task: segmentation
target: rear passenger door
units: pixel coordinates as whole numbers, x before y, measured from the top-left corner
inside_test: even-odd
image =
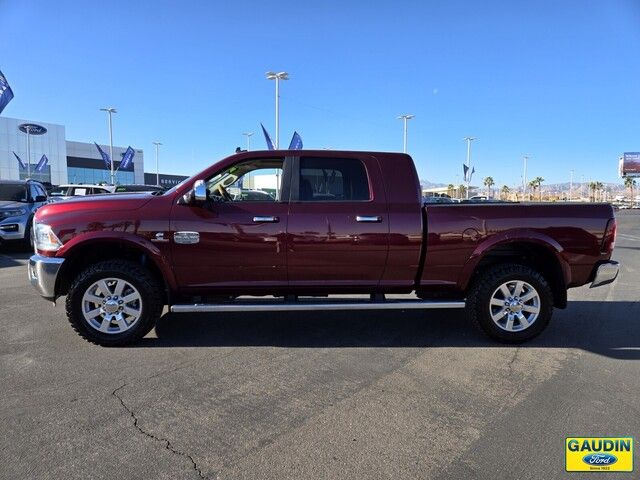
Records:
[[[287,233],[289,238],[287,259],[289,284],[291,288],[301,291],[321,290],[329,286],[334,290],[352,291],[357,288],[368,289],[378,285],[385,268],[389,241],[389,227],[386,196],[379,166],[377,159],[369,155],[343,154],[340,158],[316,156],[306,156],[294,159],[292,175],[289,216]]]

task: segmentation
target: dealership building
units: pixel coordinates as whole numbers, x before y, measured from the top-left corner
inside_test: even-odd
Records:
[[[71,183],[75,184],[84,183],[96,184],[103,182],[110,182],[110,170],[105,163],[94,143],[67,140],[64,125],[20,119],[0,117],[0,179],[7,180],[25,179],[29,174],[32,179],[57,185]],[[120,171],[120,162],[128,146],[113,146],[114,167],[116,171],[115,178],[117,184],[156,184],[156,174],[144,174],[144,151],[131,145],[135,152],[132,165]],[[160,174],[160,186],[170,187],[183,180],[186,176]],[[41,168],[35,171],[44,154],[48,160]],[[103,151],[109,153],[109,145],[99,144]],[[21,163],[26,166],[30,152],[29,168],[22,168]]]

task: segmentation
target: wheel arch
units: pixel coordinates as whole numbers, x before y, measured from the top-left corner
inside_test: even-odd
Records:
[[[95,237],[88,239],[76,241],[66,245],[63,256],[65,260],[58,275],[56,282],[56,296],[66,295],[75,277],[84,269],[90,265],[104,260],[117,259],[125,259],[141,265],[149,270],[164,287],[164,300],[168,304],[171,292],[175,290],[175,280],[170,267],[155,245],[148,241],[149,245],[139,239],[132,239],[119,235],[110,237]]]
[[[529,232],[525,235],[515,235],[511,234],[503,236],[492,241],[483,243],[478,246],[464,266],[460,281],[460,288],[466,292],[480,274],[490,266],[503,263],[517,263],[526,265],[540,272],[550,284],[554,299],[554,306],[565,309],[567,302],[567,286],[570,281],[570,269],[562,254],[563,249],[556,241],[546,236]]]

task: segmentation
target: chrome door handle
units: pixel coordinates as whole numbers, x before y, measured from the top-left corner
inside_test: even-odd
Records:
[[[253,218],[253,222],[258,223],[265,223],[269,222],[271,223],[275,223],[279,221],[279,218],[275,216],[254,216]]]
[[[378,223],[382,221],[382,217],[380,216],[359,216],[361,215],[356,216],[356,222],[374,223]]]

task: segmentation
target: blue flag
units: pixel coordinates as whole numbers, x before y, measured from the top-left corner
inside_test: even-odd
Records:
[[[121,162],[119,168],[125,170],[129,168],[129,166],[131,166],[133,162],[133,158],[135,154],[135,151],[129,146],[125,152],[124,154]]]
[[[469,179],[468,178],[468,171],[469,169],[467,165],[465,164],[463,164],[463,178],[466,183]]]
[[[19,164],[20,168],[20,169],[25,170],[26,168],[26,166],[22,161],[18,155],[14,152],[13,153]]]
[[[263,133],[267,144],[268,150],[274,150],[274,145],[268,133],[265,128],[262,124],[260,124],[262,128]]]
[[[301,137],[295,130],[289,147],[289,150],[301,150],[303,147],[303,143]]]
[[[96,143],[94,142],[107,168],[110,169],[111,167],[111,162],[108,154],[102,150],[100,146]]]
[[[0,112],[1,114],[8,103],[12,100],[14,96],[13,92],[4,76],[0,70]]]
[[[46,166],[48,162],[48,159],[46,155],[44,154],[43,154],[40,160],[35,169],[36,172],[42,172]]]

